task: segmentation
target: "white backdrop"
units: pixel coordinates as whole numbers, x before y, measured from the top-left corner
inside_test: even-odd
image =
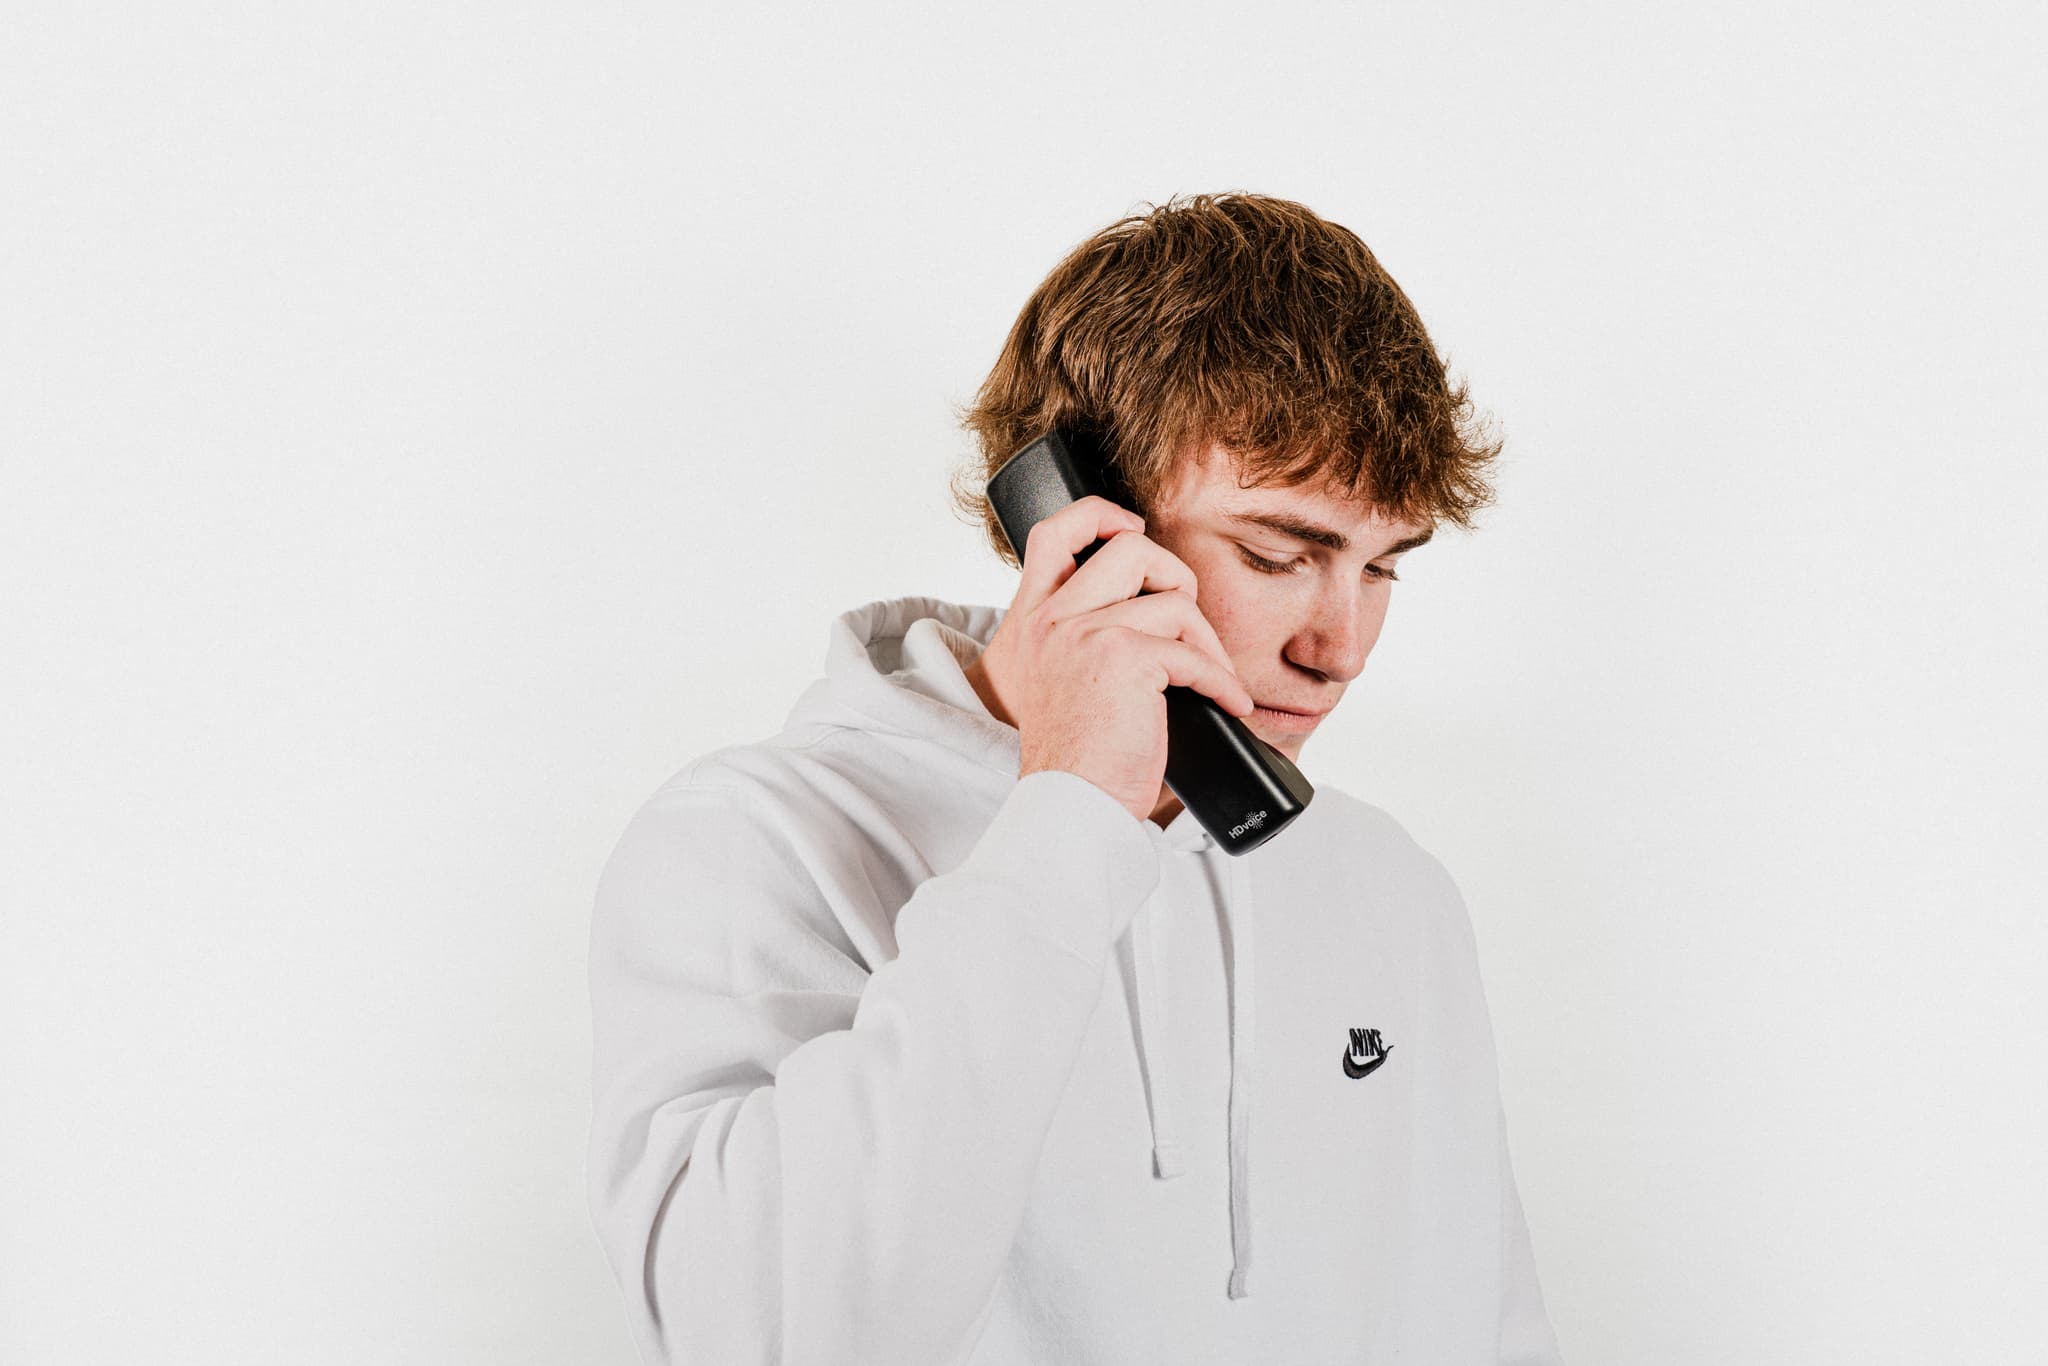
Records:
[[[1014,579],[947,508],[944,480],[968,445],[953,423],[1032,286],[1089,231],[1171,193],[1245,188],[1300,199],[1369,242],[1508,441],[1496,510],[1408,558],[1379,649],[1303,768],[1390,810],[1458,876],[1480,937],[1519,1175],[1554,1321],[1572,1366],[2048,1361],[2048,1146],[2041,505],[2043,44],[2036,7],[1351,4],[1321,6],[483,6],[11,7],[0,55],[0,583],[0,896],[0,1362],[628,1363],[632,1348],[583,1203],[589,902],[601,864],[637,803],[698,752],[771,733],[819,663],[834,613],[901,592],[1004,604]]]

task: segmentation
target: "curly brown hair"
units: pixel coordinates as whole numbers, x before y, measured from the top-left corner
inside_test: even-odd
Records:
[[[1240,486],[1318,484],[1336,496],[1367,501],[1389,519],[1472,528],[1472,514],[1494,501],[1488,474],[1503,446],[1476,429],[1464,384],[1453,385],[1411,302],[1357,235],[1293,201],[1249,193],[1178,196],[1112,223],[1074,248],[1028,299],[972,405],[955,411],[979,452],[951,478],[953,506],[967,521],[980,523],[1001,559],[1018,564],[985,497],[986,479],[1022,446],[1054,427],[1080,428],[1105,441],[1142,514],[1155,507],[1182,457],[1219,445],[1236,458]]]

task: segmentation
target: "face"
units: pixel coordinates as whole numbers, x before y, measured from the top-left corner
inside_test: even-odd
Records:
[[[1331,496],[1314,487],[1239,489],[1233,458],[1214,447],[1199,461],[1186,461],[1148,519],[1145,534],[1188,564],[1196,576],[1199,605],[1259,709],[1244,722],[1258,736],[1298,762],[1302,745],[1363,669],[1386,615],[1397,565],[1407,549],[1428,538],[1428,526],[1387,520],[1368,505]]]

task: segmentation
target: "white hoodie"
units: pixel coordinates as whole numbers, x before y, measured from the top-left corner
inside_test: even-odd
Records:
[[[1004,612],[917,597],[866,604],[834,623],[825,668],[774,739],[717,750],[684,768],[637,811],[602,873],[593,916],[594,1114],[588,1168],[593,1216],[645,1362],[716,1366],[777,1362],[839,1366],[1130,1366],[1150,1362],[1537,1366],[1559,1361],[1509,1160],[1492,1037],[1468,916],[1453,878],[1392,817],[1324,783],[1292,826],[1249,855],[1225,855],[1185,811],[1161,831],[1076,774],[1050,770],[1019,780],[1019,732],[991,718],[964,675]]]

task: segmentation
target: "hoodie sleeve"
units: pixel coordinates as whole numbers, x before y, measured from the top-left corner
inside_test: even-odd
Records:
[[[1501,1306],[1498,1360],[1501,1366],[1563,1366],[1560,1349],[1543,1300],[1532,1245],[1509,1154],[1504,1114],[1501,1121],[1499,1147],[1502,1228]]]
[[[1491,1135],[1475,1126],[1471,1161],[1492,1167],[1492,1178],[1481,1187],[1498,1191],[1498,1211],[1483,1206],[1473,1214],[1498,1231],[1498,1247],[1486,1249],[1498,1256],[1497,1366],[1562,1366],[1562,1357],[1544,1304],[1530,1235],[1511,1162],[1507,1122],[1500,1091],[1497,1043],[1483,982],[1474,928],[1461,889],[1440,860],[1424,853],[1427,875],[1437,881],[1442,914],[1436,918],[1437,952],[1446,967],[1442,994],[1448,1035],[1469,1053],[1469,1084],[1476,1089],[1466,1112],[1468,1122],[1478,1127],[1490,1116]]]
[[[923,881],[895,915],[896,956],[869,974],[820,913],[821,891],[788,837],[738,790],[668,789],[633,818],[600,879],[592,927],[594,1102],[588,1169],[592,1213],[644,1360],[652,1366],[731,1366],[775,1362],[932,1366],[964,1360],[980,1330],[1027,1201],[1040,1153],[1098,999],[1109,948],[1159,881],[1158,849],[1141,824],[1100,788],[1072,773],[1045,771],[1019,780],[959,867]]]

